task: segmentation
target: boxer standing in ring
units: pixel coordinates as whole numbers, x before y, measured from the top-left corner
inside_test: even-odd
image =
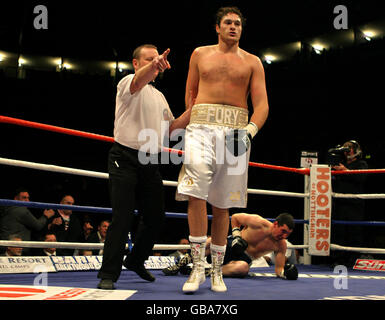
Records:
[[[196,48],[191,56],[186,86],[186,103],[191,100],[191,95],[195,100],[185,138],[186,157],[179,179],[177,194],[188,197],[188,219],[190,234],[191,251],[193,260],[193,269],[183,288],[183,292],[190,293],[197,291],[205,279],[204,267],[205,243],[207,239],[208,224],[207,219],[207,202],[212,205],[213,216],[211,230],[212,241],[211,248],[212,263],[211,286],[212,291],[222,292],[227,290],[222,278],[222,267],[229,227],[229,207],[247,207],[247,171],[251,140],[263,126],[268,116],[269,109],[263,67],[259,58],[239,48],[239,43],[245,18],[237,7],[226,7],[218,10],[217,14],[216,29],[218,36],[218,44]],[[244,163],[244,171],[229,175],[230,168],[227,162],[217,163],[218,144],[225,142],[231,154]],[[249,123],[247,100],[250,93],[253,109]],[[212,143],[208,158],[202,159],[202,150]],[[212,144],[213,136],[216,142]]]

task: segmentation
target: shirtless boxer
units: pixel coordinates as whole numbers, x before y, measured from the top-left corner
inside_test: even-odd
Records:
[[[275,272],[278,277],[293,280],[297,279],[298,273],[296,267],[290,264],[285,264],[285,255],[287,247],[287,242],[285,241],[292,232],[294,228],[294,223],[293,218],[290,214],[284,213],[280,214],[273,223],[256,214],[237,213],[233,215],[231,220],[232,232],[232,236],[228,236],[228,245],[222,270],[224,276],[235,277],[242,277],[248,274],[252,260],[262,257],[273,250],[275,257]]]
[[[207,201],[212,207],[213,218],[211,228],[212,241],[211,252],[213,259],[213,271],[211,277],[211,290],[222,292],[227,290],[222,278],[221,268],[226,247],[226,241],[229,224],[229,208],[234,207],[246,208],[247,204],[247,172],[251,140],[263,126],[268,116],[268,103],[263,66],[259,58],[239,48],[239,42],[244,22],[241,12],[235,7],[220,8],[217,13],[216,30],[218,37],[218,44],[195,48],[191,56],[186,86],[186,102],[196,99],[192,110],[190,122],[185,135],[185,159],[180,176],[177,193],[188,199],[188,219],[190,234],[189,238],[193,261],[193,269],[189,278],[182,288],[185,293],[194,293],[205,280],[204,265],[205,246],[208,228],[207,213]],[[237,160],[243,169],[238,172],[231,172],[228,160],[218,164],[218,157],[220,152],[224,153],[225,141],[227,148]],[[247,102],[250,93],[253,111],[249,120]],[[229,152],[225,151],[227,158]]]

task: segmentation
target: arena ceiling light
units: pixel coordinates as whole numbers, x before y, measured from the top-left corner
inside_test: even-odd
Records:
[[[319,43],[316,43],[312,45],[312,46],[314,50],[317,54],[322,54],[322,52],[325,48],[325,46]]]
[[[374,31],[369,30],[366,30],[362,31],[364,35],[364,37],[367,41],[371,41],[374,36],[375,38],[375,34],[376,35]]]
[[[267,55],[265,55],[264,58],[266,63],[271,64],[272,62],[277,60],[277,57],[273,55],[269,54]]]
[[[73,65],[69,63],[63,62],[65,61],[61,58],[54,58],[51,60],[54,65],[56,65],[58,71],[65,69],[73,69]]]
[[[25,58],[19,57],[18,62],[18,66],[21,67],[21,66],[26,64],[27,62],[27,60],[23,59]]]

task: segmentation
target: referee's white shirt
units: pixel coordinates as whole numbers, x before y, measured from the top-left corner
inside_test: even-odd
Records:
[[[132,94],[130,92],[130,86],[135,74],[130,74],[122,79],[118,84],[117,89],[114,130],[114,138],[116,142],[130,148],[152,153],[156,153],[161,152],[165,133],[168,128],[170,122],[175,119],[163,94],[153,86],[149,84],[145,85],[142,89]]]

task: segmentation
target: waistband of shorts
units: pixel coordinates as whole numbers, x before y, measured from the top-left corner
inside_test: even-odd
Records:
[[[190,124],[203,124],[224,126],[233,128],[237,129],[245,127],[248,123],[248,110],[244,108],[229,105],[217,104],[197,104],[192,107],[191,115],[190,120]]]

